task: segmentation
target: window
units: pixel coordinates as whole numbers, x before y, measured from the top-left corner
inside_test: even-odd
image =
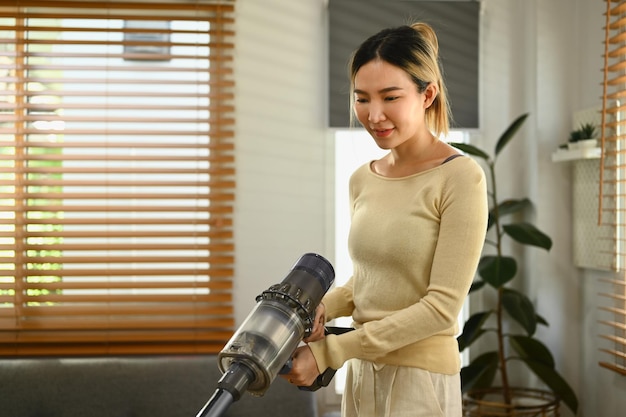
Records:
[[[129,0],[124,2],[84,0],[45,1],[16,0],[0,5],[0,259],[0,355],[83,355],[218,352],[230,337],[234,325],[232,299],[233,251],[232,223],[234,178],[232,40],[234,1]]]
[[[599,298],[603,304],[599,307],[602,315],[600,336],[605,344],[601,350],[606,354],[606,359],[600,362],[601,366],[626,376],[626,251],[624,247],[626,240],[626,188],[624,187],[626,162],[624,154],[626,147],[626,133],[624,126],[626,111],[623,104],[626,97],[626,80],[624,79],[626,22],[626,0],[607,0],[605,50],[604,85],[602,118],[599,204],[599,224],[608,225],[613,235],[605,237],[612,247],[612,263],[611,268],[616,272],[611,279],[603,280],[604,289]]]

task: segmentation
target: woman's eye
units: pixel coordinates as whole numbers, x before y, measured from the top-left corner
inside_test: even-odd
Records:
[[[358,96],[355,100],[356,103],[367,103],[367,99],[363,98],[358,98]]]
[[[389,97],[385,97],[385,101],[394,101],[399,98],[396,96],[387,96]]]

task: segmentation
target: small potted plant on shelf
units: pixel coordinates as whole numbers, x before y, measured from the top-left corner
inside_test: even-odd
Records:
[[[591,148],[596,146],[597,142],[596,135],[597,137],[597,129],[595,124],[591,123],[582,123],[579,128],[572,131],[568,140],[568,148],[572,149]]]
[[[516,119],[500,137],[496,144],[493,156],[472,145],[461,143],[450,144],[476,158],[484,165],[489,182],[489,220],[485,251],[479,263],[477,277],[470,290],[471,295],[480,290],[493,292],[493,305],[484,311],[470,315],[457,339],[461,352],[479,340],[493,343],[492,348],[486,346],[485,352],[473,352],[474,359],[461,370],[462,388],[464,395],[464,417],[499,416],[558,416],[560,402],[576,413],[578,405],[577,397],[572,389],[555,368],[555,362],[548,348],[535,337],[538,326],[549,324],[539,315],[529,297],[511,286],[511,282],[518,274],[518,263],[514,258],[505,254],[504,239],[509,238],[518,243],[550,251],[552,239],[529,222],[521,220],[525,210],[533,207],[529,198],[498,200],[498,195],[495,166],[498,156],[513,137],[529,114],[523,114]],[[511,377],[513,363],[522,363],[545,384],[546,389],[514,387]]]

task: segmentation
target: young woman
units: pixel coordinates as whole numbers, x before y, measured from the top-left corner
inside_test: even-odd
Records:
[[[319,322],[307,344],[297,350],[293,362],[293,371],[285,377],[296,385],[310,386],[319,373],[328,367],[337,369],[347,363],[347,380],[342,403],[342,416],[349,417],[461,416],[460,358],[456,336],[458,330],[457,319],[476,271],[486,232],[488,210],[484,171],[475,161],[439,139],[449,129],[449,106],[440,68],[437,35],[427,23],[416,24],[383,30],[366,40],[354,53],[350,65],[353,113],[380,148],[390,151],[384,157],[361,166],[350,178],[351,227],[348,244],[354,268],[352,276],[346,284],[327,293],[317,311]],[[351,316],[356,330],[340,335],[323,335],[323,323],[341,316]]]

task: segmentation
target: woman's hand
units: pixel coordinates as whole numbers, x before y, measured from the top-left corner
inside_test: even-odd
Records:
[[[292,358],[292,365],[290,373],[279,375],[290,383],[299,386],[309,387],[313,384],[320,373],[318,369],[316,360],[309,346],[308,345],[304,345],[296,349]]]
[[[326,322],[325,311],[325,307],[323,303],[320,303],[316,309],[315,319],[313,325],[312,331],[310,335],[306,338],[304,340],[305,343],[313,342],[319,340],[324,339],[325,335],[325,329],[324,327]]]

